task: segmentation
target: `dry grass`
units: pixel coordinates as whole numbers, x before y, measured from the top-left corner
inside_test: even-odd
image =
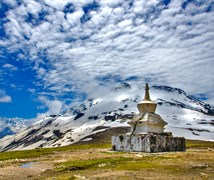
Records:
[[[71,157],[65,161],[55,164],[55,168],[50,171],[44,173],[43,177],[50,179],[54,176],[58,179],[127,179],[194,179],[214,179],[214,149],[213,147],[214,143],[210,142],[196,141],[187,141],[188,148],[186,152],[154,153],[156,154],[140,153],[135,153],[113,152],[98,150],[86,152],[77,157]]]
[[[109,144],[102,145],[102,144],[79,145],[71,146],[55,149],[40,149],[40,153],[38,156],[33,153],[33,157],[29,157],[29,151],[23,151],[21,158],[19,154],[18,162],[22,161],[35,161],[43,163],[44,166],[49,166],[50,168],[39,171],[30,176],[30,179],[53,179],[53,177],[56,179],[107,179],[125,179],[129,180],[134,179],[185,179],[214,179],[214,142],[192,141],[187,141],[187,152],[150,153],[136,153],[114,152],[109,151],[111,145]],[[16,152],[10,152],[13,158],[6,161],[2,159],[1,163],[6,164],[9,160],[11,165],[18,161],[17,160]],[[17,180],[25,177],[14,174],[15,179]],[[31,169],[26,169],[26,175],[28,178]],[[2,157],[9,156],[6,152],[0,154]],[[7,176],[3,174],[0,178],[7,179]],[[18,166],[15,167],[18,174]],[[25,152],[28,157],[24,157]],[[3,167],[0,171],[5,169]],[[37,150],[32,150],[33,152]]]

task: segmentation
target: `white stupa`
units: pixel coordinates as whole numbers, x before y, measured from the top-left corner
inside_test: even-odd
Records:
[[[157,133],[163,133],[164,131],[164,126],[168,124],[162,119],[160,115],[155,113],[157,105],[155,102],[151,101],[149,93],[149,87],[147,82],[146,84],[145,91],[145,95],[144,100],[138,103],[137,106],[139,113],[134,116],[131,122],[128,123],[131,125],[131,134],[135,134],[152,133],[150,132]]]
[[[151,152],[155,152],[176,151],[185,151],[186,148],[185,143],[185,139],[182,137],[173,137],[171,132],[164,132],[164,126],[168,124],[162,119],[160,115],[155,113],[157,105],[155,102],[151,101],[149,93],[149,87],[146,83],[145,91],[145,95],[144,100],[138,103],[137,106],[139,113],[135,115],[129,123],[131,127],[130,132],[126,134],[122,134],[118,136],[112,136],[112,149],[116,151],[120,151]]]

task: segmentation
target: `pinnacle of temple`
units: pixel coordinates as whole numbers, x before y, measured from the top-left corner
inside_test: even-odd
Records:
[[[140,113],[151,112],[151,113],[155,113],[155,112],[157,105],[155,102],[151,101],[149,93],[149,88],[148,83],[146,83],[145,90],[145,95],[144,100],[138,103],[137,106]]]

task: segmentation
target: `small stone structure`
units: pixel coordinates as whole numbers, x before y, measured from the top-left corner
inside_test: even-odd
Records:
[[[185,138],[181,137],[173,137],[171,132],[164,132],[164,126],[168,124],[162,119],[160,115],[156,114],[155,112],[157,105],[155,102],[151,101],[149,93],[149,87],[146,83],[145,91],[145,95],[144,100],[137,104],[138,109],[139,113],[135,115],[129,123],[131,126],[131,132],[117,136],[112,136],[112,146],[113,150],[117,151],[121,151],[148,152],[156,152],[177,151],[186,151],[185,142]]]

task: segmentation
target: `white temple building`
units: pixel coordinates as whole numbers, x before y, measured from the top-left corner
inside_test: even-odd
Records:
[[[116,151],[126,151],[147,152],[153,152],[176,151],[185,151],[185,139],[182,137],[173,137],[171,132],[164,132],[164,126],[168,124],[162,119],[160,115],[155,113],[157,105],[155,102],[151,101],[149,93],[149,87],[146,83],[145,91],[145,95],[144,100],[138,103],[137,106],[139,113],[135,115],[129,123],[131,127],[131,131],[126,134],[122,134],[119,136],[112,136],[112,149]]]

